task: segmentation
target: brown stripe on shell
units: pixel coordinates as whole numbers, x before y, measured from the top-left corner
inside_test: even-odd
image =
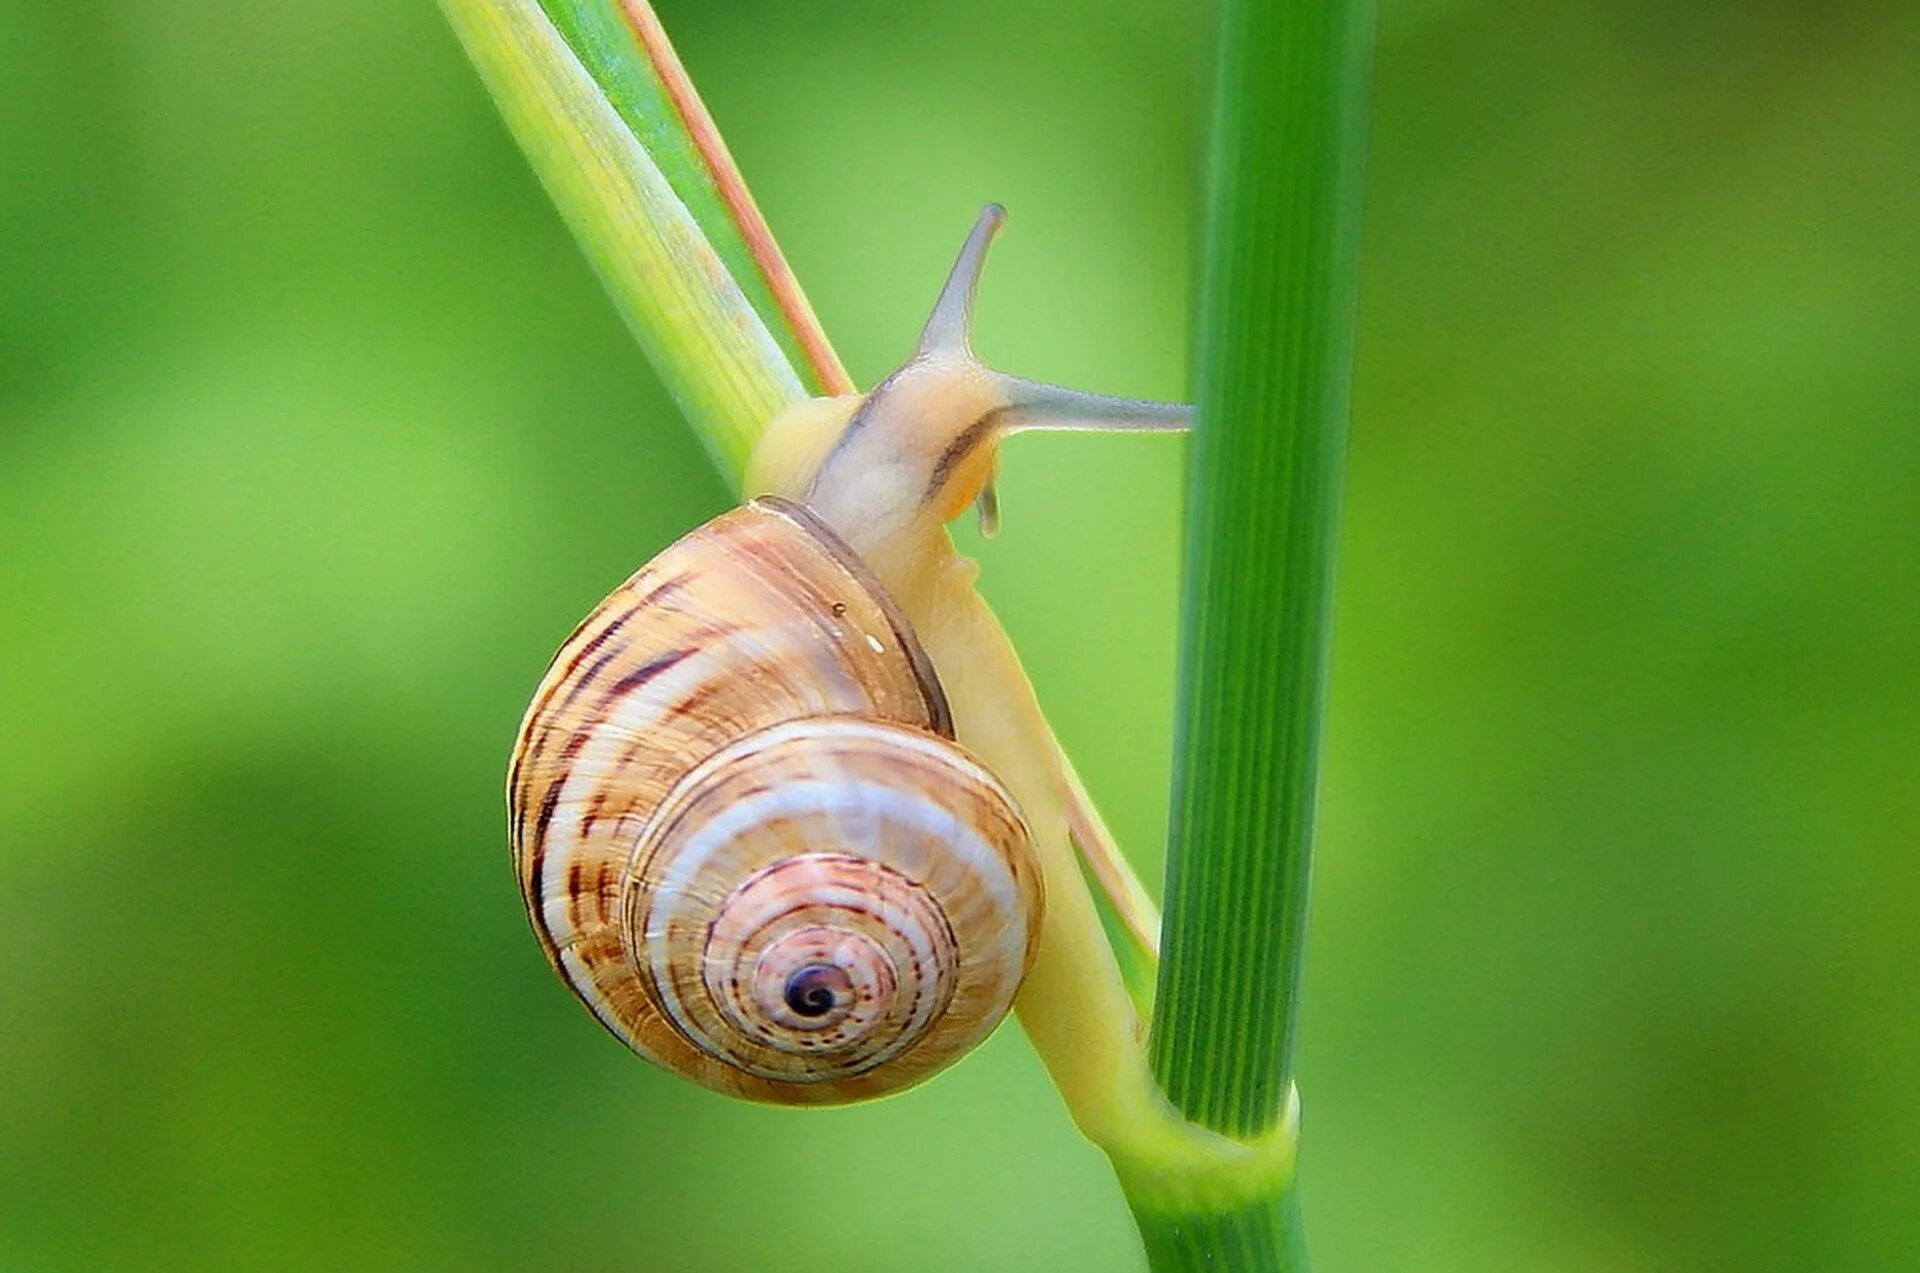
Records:
[[[523,796],[522,773],[529,756],[537,759],[550,735],[548,731],[531,732],[531,723],[550,714],[552,697],[564,690],[569,698],[562,708],[595,680],[607,664],[618,654],[618,648],[600,655],[584,673],[579,665],[620,633],[635,616],[666,599],[686,584],[687,575],[673,575],[656,583],[634,603],[623,608],[614,606],[611,597],[582,620],[551,659],[527,714],[509,768],[508,785],[509,797]],[[642,568],[613,595],[619,598],[651,571]],[[516,837],[524,834],[525,827],[517,824],[513,829]],[[600,626],[589,636],[585,635],[598,622]]]
[[[616,705],[617,701],[643,686],[655,677],[673,667],[694,653],[693,649],[675,649],[656,656],[621,676],[606,693],[599,703],[603,716],[606,710]]]
[[[626,673],[600,701],[600,720],[604,718],[620,698],[637,690],[693,653],[691,649],[669,651]],[[532,834],[536,842],[541,839],[554,813],[554,804],[569,772],[569,766],[588,735],[586,730],[567,735],[554,769],[553,780],[543,801]],[[617,650],[609,652],[582,674],[587,680],[595,677],[602,666],[621,652]],[[562,703],[562,711],[579,697],[577,690],[587,682],[583,680],[569,691]],[[536,846],[533,861],[533,869],[537,879],[540,855]],[[540,759],[540,748],[535,748],[534,757]]]
[[[608,616],[604,603],[579,622],[567,639],[549,660],[525,718],[530,721],[546,713],[552,697],[579,680],[576,674],[579,663],[591,654],[631,616],[631,610],[620,611],[610,624],[603,622],[593,637],[581,640],[588,629]],[[516,749],[509,773],[509,793],[520,791],[520,777],[527,750],[524,744]],[[546,738],[542,735],[532,740],[535,754]]]
[[[554,818],[569,765],[586,741],[586,735],[570,736],[562,749],[559,764],[561,779],[550,784],[542,795],[531,836],[532,848],[526,870],[532,879],[537,881],[543,868],[544,856],[544,833]],[[534,891],[524,891],[524,895],[533,924],[543,943],[550,944],[554,941]]]

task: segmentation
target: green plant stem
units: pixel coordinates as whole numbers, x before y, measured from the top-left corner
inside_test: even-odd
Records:
[[[1207,186],[1197,376],[1198,423],[1192,457],[1181,661],[1181,719],[1176,749],[1163,954],[1150,1038],[1153,1070],[1174,1105],[1197,1124],[1237,1138],[1257,1137],[1277,1125],[1289,1101],[1326,670],[1333,564],[1348,407],[1371,6],[1366,0],[1224,0]],[[1304,1268],[1290,1180],[1280,1195],[1215,1215],[1139,1215],[1155,1269]]]
[[[1142,1240],[1152,1270],[1231,1270],[1306,1269],[1301,1227],[1298,1221],[1297,1194],[1291,1187],[1233,1210],[1170,1217],[1139,1211]]]

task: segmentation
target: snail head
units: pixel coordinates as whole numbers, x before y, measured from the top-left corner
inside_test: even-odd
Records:
[[[973,225],[909,359],[865,396],[815,400],[790,410],[774,422],[748,470],[752,489],[801,499],[864,553],[882,544],[912,541],[954,519],[970,504],[977,508],[983,532],[992,535],[997,517],[994,482],[999,442],[1011,433],[1031,430],[1176,431],[1189,427],[1193,411],[1186,405],[1087,393],[986,368],[972,353],[970,338],[975,296],[989,245],[1006,218],[1002,206],[988,203]]]

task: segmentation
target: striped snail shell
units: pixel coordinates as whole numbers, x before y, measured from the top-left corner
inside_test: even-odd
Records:
[[[524,720],[509,771],[510,837],[533,928],[555,968],[600,1022],[642,1056],[715,1090],[782,1104],[840,1103],[880,1095],[924,1079],[985,1037],[1007,1012],[1035,951],[1043,910],[1041,873],[1017,804],[998,780],[956,743],[942,687],[907,623],[854,553],[803,506],[768,497],[728,512],[683,537],[626,581],[577,628],[555,657]]]

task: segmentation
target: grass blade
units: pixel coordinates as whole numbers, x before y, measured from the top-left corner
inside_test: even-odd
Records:
[[[591,261],[620,313],[728,481],[737,488],[748,452],[766,424],[781,408],[810,394],[786,351],[656,160],[605,94],[537,0],[442,0],[442,6],[536,172]]]
[[[851,392],[852,384],[828,339],[651,5],[644,0],[541,0],[545,11],[613,106],[661,170],[739,286],[797,368],[811,393],[828,396]]]

